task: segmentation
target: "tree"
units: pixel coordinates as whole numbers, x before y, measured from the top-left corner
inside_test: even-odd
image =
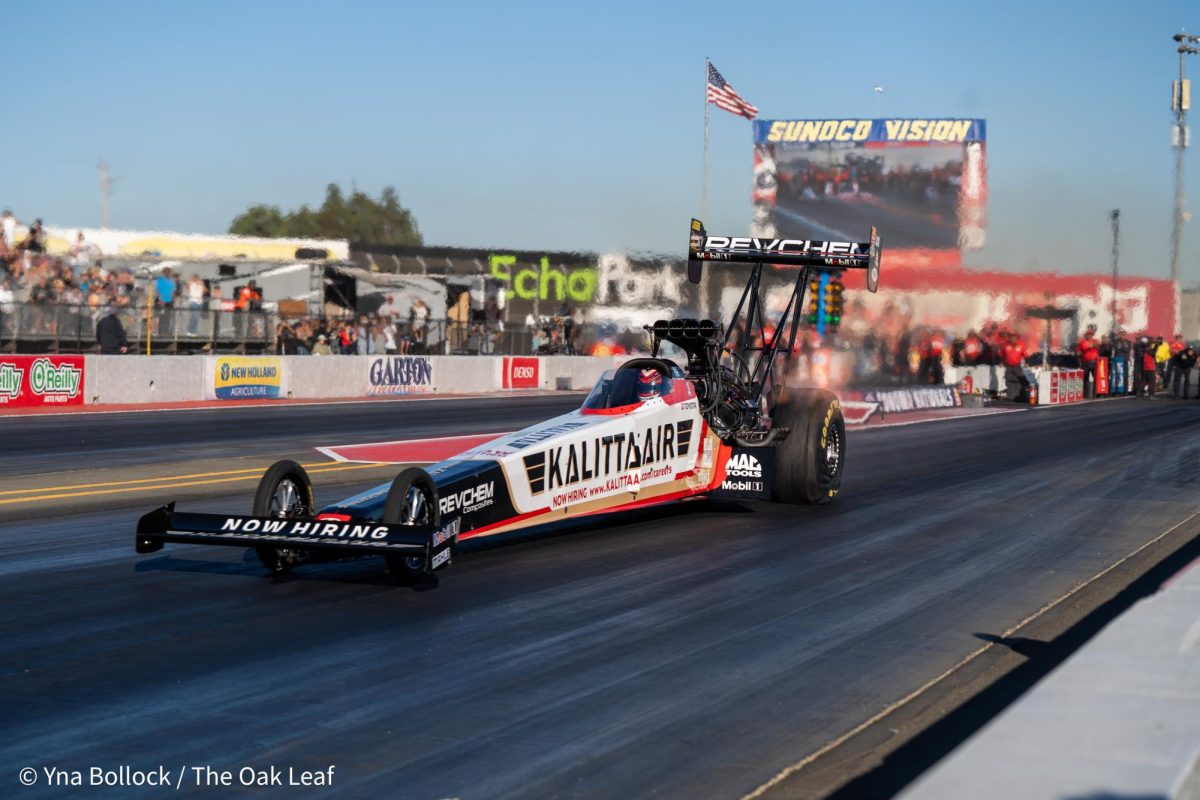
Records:
[[[337,184],[329,183],[323,203],[315,210],[304,204],[298,210],[282,213],[278,207],[261,204],[251,206],[232,221],[229,230],[231,234],[273,238],[316,238],[339,239],[375,244],[422,245],[423,240],[413,214],[401,205],[396,190],[390,186],[383,188],[378,201],[355,189],[347,199]]]
[[[274,206],[258,205],[251,207],[241,215],[236,218],[229,231],[241,235],[261,237],[276,237],[283,236],[282,231],[286,223],[278,207]]]

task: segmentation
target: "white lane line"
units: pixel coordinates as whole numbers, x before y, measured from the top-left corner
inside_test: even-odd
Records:
[[[408,397],[336,400],[286,401],[248,405],[244,404],[230,405],[212,401],[212,405],[122,409],[56,411],[25,413],[0,414],[0,421],[7,419],[27,419],[54,416],[70,416],[191,411],[232,410],[325,406],[333,407],[362,404],[389,404],[396,403],[494,399],[500,397],[532,397],[587,394],[580,390],[560,390],[555,392],[515,393],[508,391],[500,393],[440,396],[426,395]]]
[[[320,447],[313,448],[327,457],[338,462],[348,463],[349,460],[336,453],[332,448]]]
[[[973,651],[949,668],[906,695],[888,705],[866,720],[790,766],[786,767],[769,780],[744,796],[741,800],[753,800],[762,796],[772,788],[847,741],[918,697],[997,645],[997,642],[990,642]],[[1096,581],[1100,579],[1186,524],[1200,517],[1200,509],[1095,575],[1072,588],[1065,594],[1045,605],[1006,630],[999,637],[1000,641],[1008,638],[1025,626],[1041,617]]]
[[[507,435],[513,431],[507,432],[468,434],[438,437],[431,437],[351,444],[315,447],[315,449],[330,458],[338,461],[347,462],[360,460],[346,458],[336,451],[343,448],[364,448],[394,445],[435,442],[448,442],[466,440],[475,440],[485,437],[492,439]],[[486,443],[486,439],[479,444]]]
[[[1059,408],[1064,408],[1089,404],[1116,401],[1137,399],[1135,395],[1124,395],[1120,397],[1109,397],[1084,399],[1067,403],[1049,404],[1042,404],[1028,407],[1032,410],[1043,410]]]
[[[1024,408],[1005,408],[1003,409],[995,409],[969,414],[965,414],[954,416],[936,417],[918,420],[913,420],[889,423],[854,425],[847,425],[847,431],[865,431],[901,427],[920,424],[929,423],[971,419],[1001,414],[1015,413],[1025,410]]]

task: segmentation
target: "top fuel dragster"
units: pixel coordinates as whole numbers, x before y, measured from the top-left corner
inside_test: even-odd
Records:
[[[748,280],[728,327],[710,320],[672,319],[647,326],[652,352],[604,373],[578,410],[501,437],[424,468],[407,467],[390,482],[318,510],[309,477],[298,463],[282,460],[268,469],[259,483],[250,516],[175,512],[173,503],[142,516],[136,532],[136,552],[151,553],[172,542],[252,547],[271,573],[284,572],[299,564],[362,555],[383,555],[392,574],[409,584],[449,564],[459,541],[573,517],[697,497],[764,499],[787,503],[826,504],[837,495],[845,465],[845,429],[838,399],[828,391],[787,385],[788,364],[800,332],[801,311],[810,279],[819,270],[863,269],[871,292],[877,288],[881,250],[875,230],[866,243],[708,236],[699,220],[691,220],[688,278],[698,283],[702,269],[725,261],[751,264]],[[761,283],[765,265],[797,268],[790,298],[776,318],[767,320]],[[673,344],[687,356],[683,365],[659,356],[664,341]]]

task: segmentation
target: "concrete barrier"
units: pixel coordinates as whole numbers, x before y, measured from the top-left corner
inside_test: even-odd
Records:
[[[944,375],[944,382],[948,385],[956,385],[962,390],[969,393],[980,392],[989,392],[1003,395],[1006,389],[1004,381],[1004,367],[992,365],[976,365],[972,366],[950,366],[945,368]],[[969,377],[970,389],[964,389],[964,381]]]
[[[1041,405],[1072,403],[1084,399],[1084,374],[1082,369],[1062,369],[1024,368],[1026,376],[1038,388],[1037,403]],[[1002,397],[1006,394],[1005,367],[996,365],[974,365],[976,366],[948,367],[945,371],[945,383],[970,392],[989,392]]]
[[[965,379],[970,378],[971,392],[991,392],[1003,395],[1005,391],[1004,376],[1005,370],[1003,366],[977,365],[969,367],[950,366],[945,369],[945,384],[962,387]],[[1055,392],[1054,387],[1064,388],[1064,376],[1079,370],[1046,370],[1040,369],[1027,370],[1027,375],[1034,375],[1037,379],[1039,390],[1039,404],[1073,402],[1061,391]],[[1187,396],[1194,399],[1200,393],[1200,368],[1189,371]],[[1124,362],[1124,373],[1118,385],[1134,387],[1133,368],[1128,362]],[[1114,385],[1115,374],[1110,372],[1110,386]],[[1132,389],[1128,392],[1116,392],[1121,395],[1132,393]],[[1058,376],[1052,378],[1052,372]]]
[[[427,356],[339,356],[335,357],[289,357],[284,359],[292,398],[306,398],[447,393],[454,394],[511,390],[589,389],[604,370],[617,365],[624,359],[579,357]]]
[[[631,357],[627,356],[601,356],[584,358],[568,356],[549,356],[542,359],[544,365],[542,389],[555,389],[562,388],[578,390],[591,389],[600,375],[606,370],[615,368]]]
[[[617,367],[630,357],[537,356],[523,357],[487,356],[134,356],[86,355],[85,403],[126,404],[193,401],[231,397],[274,397],[300,399],[362,398],[370,396],[481,393],[531,389],[589,390],[603,371]],[[974,390],[1003,393],[1003,368],[994,366],[948,367],[945,383],[958,387],[969,374]],[[1081,393],[1052,392],[1048,373],[1041,373],[1047,385],[1039,387],[1039,402],[1047,403]],[[1192,370],[1189,397],[1200,393],[1200,370]]]
[[[487,393],[514,390],[590,389],[603,371],[620,365],[627,357],[542,356],[538,357],[461,356],[111,356],[86,356],[85,403],[130,404],[228,399],[273,398],[311,399],[362,398],[374,396]]]
[[[369,388],[369,357],[315,356],[290,356],[282,358],[288,374],[289,396],[295,398],[320,399],[367,396]],[[340,363],[348,359],[354,361],[353,365]],[[367,367],[359,367],[363,360],[367,363]]]
[[[149,356],[87,355],[85,359],[85,403],[125,404],[193,401],[204,399],[206,358],[186,356]]]
[[[1200,579],[1200,563],[1176,577],[1155,595],[1139,601],[1001,714],[899,795],[906,800],[957,800],[961,798],[1164,798],[1193,800],[1200,796]]]

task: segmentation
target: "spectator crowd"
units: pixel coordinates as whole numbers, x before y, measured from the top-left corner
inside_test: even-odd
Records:
[[[303,317],[293,320],[280,320],[276,327],[276,353],[283,355],[403,355],[426,352],[429,330],[427,308],[423,302],[417,300],[426,315],[419,318],[410,315],[410,319],[402,321],[390,314],[372,314],[342,319],[326,319]]]
[[[1042,366],[1047,356],[1039,351],[1032,351],[1020,333],[1006,325],[995,322],[950,340],[944,330],[928,327],[905,328],[893,337],[870,331],[859,341],[857,377],[868,382],[882,378],[901,384],[942,384],[946,365],[963,366],[992,365],[1005,368],[1007,381],[1019,383],[1028,391],[1028,382],[1022,373],[1025,366]],[[1099,336],[1095,325],[1088,325],[1070,352],[1050,353],[1049,366],[1081,369],[1085,372],[1085,396],[1095,397],[1097,366],[1101,359],[1109,360],[1111,370],[1132,363],[1133,386],[1131,390],[1139,396],[1153,396],[1160,391],[1168,391],[1181,398],[1188,398],[1192,371],[1197,366],[1198,352],[1179,332],[1168,342],[1161,336],[1132,338],[1122,335]],[[1200,399],[1200,388],[1195,396]]]
[[[7,208],[0,215],[0,313],[12,315],[18,308],[22,311],[16,321],[23,333],[56,335],[60,324],[73,324],[85,315],[94,326],[109,316],[143,314],[149,292],[159,336],[209,337],[213,329],[204,325],[206,310],[256,311],[261,309],[262,296],[253,280],[235,289],[235,296],[226,301],[218,282],[203,279],[194,273],[186,279],[167,266],[149,284],[128,267],[112,268],[104,264],[100,250],[80,230],[65,255],[47,253],[46,234],[40,218],[26,225]],[[240,315],[234,315],[235,337],[240,337],[244,324]],[[123,352],[102,343],[102,352]],[[183,319],[181,330],[176,331],[177,320]],[[119,321],[106,326],[122,325]]]
[[[494,303],[489,303],[484,314],[455,315],[456,307],[452,305],[445,319],[434,319],[426,302],[418,296],[411,301],[407,314],[384,312],[323,319],[305,316],[292,319],[280,319],[275,328],[275,353],[283,355],[403,355],[469,351],[483,354],[510,352],[511,344],[502,340],[505,332],[512,332]],[[521,333],[529,337],[529,352],[536,354],[574,354],[583,352],[580,340],[583,329],[582,311],[565,306],[558,314],[547,316],[527,316]]]
[[[86,307],[97,317],[112,304],[121,307],[133,305],[140,290],[132,270],[112,270],[106,268],[99,256],[99,251],[80,231],[65,258],[47,255],[44,229],[40,218],[26,226],[7,208],[0,215],[0,310],[11,311],[14,304],[26,304],[41,307],[56,305]]]

